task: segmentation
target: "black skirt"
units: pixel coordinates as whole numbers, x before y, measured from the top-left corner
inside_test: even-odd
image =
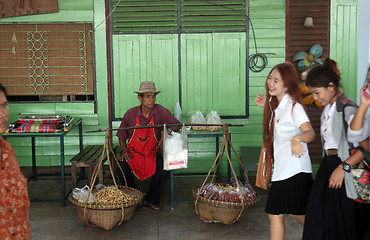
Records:
[[[332,173],[341,163],[341,159],[336,156],[326,156],[322,161],[318,170],[312,189],[307,206],[307,211],[305,219],[305,223],[303,237],[304,240],[351,240],[358,239],[356,232],[356,202],[346,196],[345,184],[343,183],[341,188],[337,189],[332,189],[328,187],[329,183],[329,179]]]
[[[299,173],[289,178],[284,180],[272,182],[269,191],[265,211],[269,214],[277,215],[282,214],[305,215],[307,202],[311,188],[313,183],[312,174],[310,173]]]

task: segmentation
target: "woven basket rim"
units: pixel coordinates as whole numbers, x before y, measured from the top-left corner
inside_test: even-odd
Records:
[[[257,192],[257,198],[255,201],[251,202],[243,202],[243,204],[240,202],[230,202],[215,200],[204,198],[203,196],[199,196],[199,200],[204,203],[207,203],[213,205],[223,205],[227,207],[242,207],[243,205],[246,206],[251,206],[258,202],[260,198],[259,194]],[[196,189],[200,188],[201,185],[196,185],[198,186],[193,187],[192,191],[192,195],[194,200],[195,201],[197,197]]]
[[[122,204],[124,208],[127,208],[138,204],[142,202],[143,200],[143,193],[140,191],[136,189],[129,187],[123,186],[119,186],[117,187],[121,190],[128,190],[132,192],[137,196],[137,200],[135,201],[131,201],[127,203],[121,204],[108,205],[94,204],[86,204],[86,202],[80,202],[72,196],[72,192],[67,199],[73,204],[80,207],[85,207],[89,209],[100,210],[113,210],[122,209]]]

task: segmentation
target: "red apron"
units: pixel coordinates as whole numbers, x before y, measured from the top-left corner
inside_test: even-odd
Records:
[[[153,175],[156,169],[156,152],[159,145],[158,141],[155,135],[154,128],[145,128],[141,129],[135,129],[131,138],[128,143],[128,150],[131,154],[131,158],[128,162],[134,174],[141,180],[143,180]],[[149,126],[154,125],[153,114],[148,125]],[[140,126],[139,119],[137,115],[135,128],[136,127]]]

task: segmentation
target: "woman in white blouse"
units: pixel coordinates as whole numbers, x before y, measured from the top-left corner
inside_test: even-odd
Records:
[[[315,135],[303,105],[298,86],[299,79],[295,67],[292,63],[285,62],[277,65],[271,70],[265,83],[266,95],[259,93],[255,100],[256,104],[264,109],[263,132],[263,140],[268,152],[274,157],[273,172],[265,210],[269,214],[270,226],[270,233],[271,239],[276,240],[284,239],[285,235],[284,214],[288,214],[298,221],[302,226],[304,222],[307,201],[312,184],[312,171],[310,158],[308,152],[307,144],[315,139]]]
[[[349,99],[344,93],[339,90],[341,78],[337,64],[334,60],[327,58],[324,64],[313,68],[309,72],[306,79],[306,84],[314,99],[325,106],[321,116],[321,139],[323,147],[323,158],[318,169],[308,202],[303,237],[304,240],[348,240],[359,239],[357,228],[357,217],[356,212],[358,208],[357,204],[354,200],[357,196],[353,182],[353,178],[350,170],[352,166],[358,163],[364,157],[359,150],[350,156],[349,145],[347,139],[345,125],[343,117],[349,127],[357,108],[356,104]]]

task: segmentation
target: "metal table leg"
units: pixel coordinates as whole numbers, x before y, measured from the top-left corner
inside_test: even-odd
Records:
[[[174,209],[175,208],[174,193],[174,174],[172,169],[170,172],[170,195],[171,209]]]
[[[66,206],[65,195],[65,166],[64,149],[64,135],[60,136],[60,145],[61,163],[61,188],[62,206],[64,207]]]
[[[31,180],[35,181],[37,180],[37,173],[36,158],[35,141],[35,137],[31,137],[31,141],[32,157],[32,177],[29,179],[33,179]]]

